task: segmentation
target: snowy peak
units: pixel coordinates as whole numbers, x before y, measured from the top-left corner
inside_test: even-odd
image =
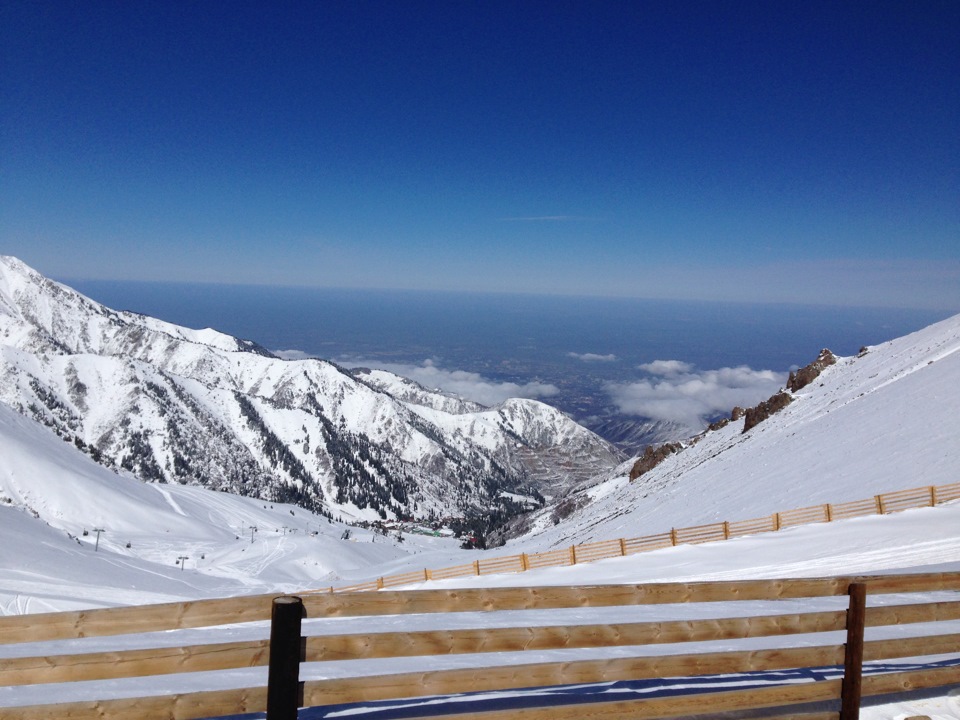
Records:
[[[20,340],[34,346],[37,351],[104,354],[123,354],[131,349],[142,351],[153,346],[161,353],[174,342],[187,343],[229,352],[253,352],[272,357],[270,353],[251,342],[240,340],[211,329],[193,330],[135,313],[114,311],[61,284],[46,278],[14,257],[0,255],[0,310],[6,319],[0,331],[19,327],[31,336]]]
[[[534,447],[548,445],[560,438],[563,443],[582,441],[594,434],[581,426],[570,423],[566,415],[555,408],[539,401],[533,400],[508,399],[494,408],[500,418],[501,425],[514,433],[527,439]]]

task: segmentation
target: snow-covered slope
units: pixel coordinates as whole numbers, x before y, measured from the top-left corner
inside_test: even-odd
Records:
[[[810,384],[793,394],[793,403],[745,433],[742,419],[706,435],[632,482],[627,477],[631,462],[573,494],[572,506],[582,506],[559,525],[553,526],[548,509],[535,524],[535,545],[547,545],[621,537],[632,537],[718,521],[758,517],[777,511],[830,502],[867,498],[882,492],[958,481],[960,462],[960,316],[955,316],[915,333],[872,348],[855,357],[841,358]]]
[[[546,405],[524,400],[512,401],[498,411],[505,419],[491,423],[489,412],[378,372],[376,385],[323,360],[281,360],[254,343],[210,330],[191,330],[133,313],[113,311],[33,271],[15,258],[0,257],[0,401],[43,423],[105,465],[127,469],[143,479],[196,484],[276,501],[290,501],[329,515],[351,517],[429,516],[504,509],[504,497],[555,485],[559,476],[572,483],[619,459],[613,447]],[[506,420],[520,409],[531,417],[529,437],[518,433]],[[578,440],[569,454],[566,449],[570,437]]]
[[[350,543],[341,539],[345,526],[292,505],[271,503],[195,487],[146,483],[100,466],[32,420],[0,406],[0,614],[113,604],[132,604],[330,585],[345,573],[390,561],[433,546],[457,546],[453,539],[413,538],[402,544],[394,538],[354,529]],[[176,564],[182,555],[187,558],[182,569]]]

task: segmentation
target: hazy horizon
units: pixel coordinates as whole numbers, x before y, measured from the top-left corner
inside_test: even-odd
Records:
[[[321,285],[290,283],[269,283],[218,281],[199,281],[172,279],[157,279],[149,280],[130,278],[63,275],[47,275],[42,269],[33,267],[52,279],[76,289],[80,286],[106,288],[110,286],[176,286],[230,290],[326,292],[363,295],[378,294],[471,296],[501,298],[543,298],[623,301],[735,305],[747,307],[762,306],[806,307],[823,309],[840,308],[853,311],[858,310],[931,313],[945,318],[960,311],[960,303],[933,306],[921,304],[896,304],[888,302],[853,303],[806,300],[774,300],[718,299],[714,297],[627,294],[550,291],[481,290],[448,288],[419,288],[383,286],[372,287],[341,285]]]

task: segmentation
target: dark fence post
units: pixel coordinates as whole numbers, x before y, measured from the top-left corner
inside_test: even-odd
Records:
[[[303,656],[303,645],[301,637],[301,622],[304,612],[302,598],[293,596],[284,596],[273,599],[271,625],[268,676],[267,709],[267,720],[296,720],[298,709],[302,702],[302,686],[299,680],[299,669]]]
[[[845,646],[844,676],[842,682],[840,720],[859,720],[859,713],[861,697],[863,650],[866,601],[866,583],[851,583],[849,589],[850,602],[847,612],[847,638]]]

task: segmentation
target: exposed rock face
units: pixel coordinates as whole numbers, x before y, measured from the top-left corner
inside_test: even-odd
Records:
[[[795,372],[790,373],[786,386],[791,392],[796,392],[806,386],[819,376],[825,368],[836,363],[836,358],[832,352],[828,349],[823,349],[816,360]]]
[[[572,513],[585,507],[590,501],[588,494],[580,494],[566,497],[555,506],[551,516],[551,522],[555,525],[572,514]]]
[[[744,433],[772,415],[787,406],[792,402],[792,397],[784,391],[780,391],[766,401],[762,402],[756,406],[745,411],[744,418]]]
[[[743,417],[746,411],[741,406],[736,406],[732,409],[730,417],[718,420],[708,425],[707,431],[717,431],[727,426],[730,422],[734,422]]]
[[[724,418],[717,421],[710,423],[707,428],[707,431],[716,431],[725,427],[731,422],[731,418]]]
[[[643,454],[634,465],[630,472],[629,478],[632,481],[638,478],[658,465],[670,455],[683,449],[682,443],[666,443],[657,447],[647,446]]]

